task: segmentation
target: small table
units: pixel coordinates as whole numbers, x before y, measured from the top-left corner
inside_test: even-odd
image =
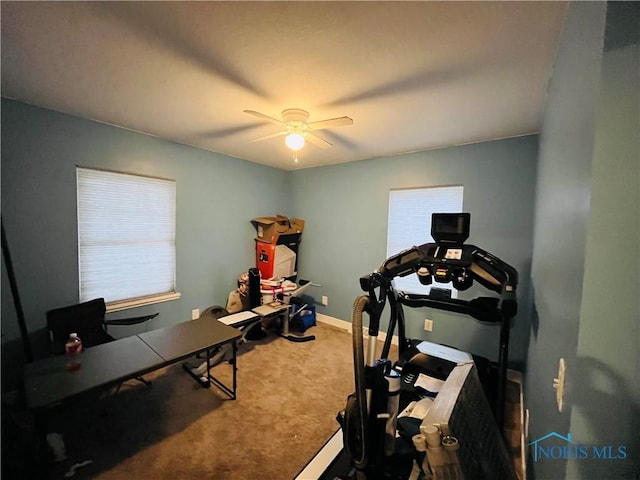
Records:
[[[24,365],[24,383],[27,408],[33,410],[49,407],[86,392],[113,385],[144,374],[161,367],[166,361],[148,347],[138,336],[125,338],[86,349],[81,355],[82,364],[79,369],[71,372],[65,369],[68,359],[63,355],[46,358]]]
[[[45,358],[25,365],[24,370],[25,395],[27,408],[34,410],[43,409],[63,402],[87,392],[117,384],[169,365],[192,355],[229,343],[233,343],[233,389],[228,387],[215,380],[216,384],[234,400],[236,396],[236,341],[241,335],[239,331],[233,328],[209,319],[198,319],[106,343],[86,349],[81,355],[81,368],[74,371],[67,371],[65,367],[67,360],[64,355]]]
[[[237,367],[236,363],[237,351],[236,341],[241,337],[241,332],[218,321],[206,318],[201,318],[161,329],[143,333],[138,336],[149,348],[165,360],[166,364],[174,363],[202,352],[206,351],[207,371],[207,378],[229,395],[232,399],[236,399],[237,375]],[[231,389],[212,375],[210,361],[212,352],[215,348],[228,343],[232,345],[233,358],[229,361],[233,369],[233,384]]]

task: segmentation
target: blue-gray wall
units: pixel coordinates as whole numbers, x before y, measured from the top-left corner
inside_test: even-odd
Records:
[[[286,172],[4,99],[2,105],[2,214],[27,323],[38,357],[45,352],[44,315],[47,309],[77,302],[77,247],[75,165],[84,165],[177,179],[177,286],[183,297],[179,300],[128,311],[127,315],[158,311],[161,315],[147,328],[156,328],[190,318],[191,309],[225,302],[237,274],[254,264],[254,231],[249,219],[280,212],[307,220],[299,258],[300,275],[324,286],[309,292],[317,299],[326,294],[330,299],[328,307],[318,306],[320,312],[349,322],[353,300],[359,295],[358,278],[376,268],[385,259],[388,192],[390,188],[458,184],[464,184],[464,210],[472,213],[472,232],[469,241],[491,252],[518,268],[521,278],[521,310],[513,327],[510,359],[516,367],[523,367],[528,339],[528,283],[532,242],[532,223],[538,137],[530,136],[300,171]],[[458,315],[426,310],[407,312],[409,336],[450,344],[493,359],[497,357],[498,329]],[[2,332],[5,358],[20,353],[16,317],[3,263],[2,301]],[[422,328],[425,315],[435,320],[434,332],[427,336]],[[122,327],[113,333],[120,337],[133,332]]]
[[[95,167],[174,179],[177,183],[177,289],[182,295],[182,299],[123,312],[129,315],[161,312],[148,328],[155,328],[190,319],[193,307],[203,309],[213,304],[226,304],[227,293],[234,288],[237,275],[255,265],[254,241],[255,231],[249,219],[277,212],[288,214],[289,193],[287,172],[177,144],[126,130],[2,99],[2,219],[6,233],[27,325],[33,336],[35,354],[42,355],[46,340],[41,331],[45,326],[45,312],[49,309],[78,302],[78,272],[75,165]],[[15,340],[19,335],[14,307],[3,261],[2,280],[2,328],[3,356],[20,349]],[[110,331],[117,336],[129,334],[128,328],[115,327]],[[11,373],[6,371],[11,362],[3,361],[3,371],[11,378]]]
[[[541,136],[532,271],[535,307],[527,368],[525,400],[530,412],[530,442],[552,432],[565,436],[570,433],[574,442],[587,446],[588,459],[543,458],[528,465],[535,479],[605,479],[638,478],[640,471],[638,431],[640,427],[639,342],[638,274],[640,261],[639,226],[639,150],[638,4],[629,10],[630,3],[577,2],[570,5],[550,86]],[[563,413],[558,412],[552,383],[561,357],[567,361],[567,392]],[[635,34],[635,44],[603,53],[603,46],[617,37],[625,23]],[[612,457],[620,457],[618,447],[623,446],[627,458],[593,458],[593,445],[612,447]]]
[[[569,415],[558,413],[552,381],[557,376],[559,357],[566,358],[570,372],[574,369],[584,270],[585,236],[589,214],[590,175],[593,146],[595,106],[598,86],[604,22],[604,5],[595,1],[574,5],[569,9],[549,88],[540,146],[532,275],[535,303],[525,397],[530,413],[530,434],[532,441],[553,431],[565,436],[569,430]],[[564,479],[564,460],[538,461],[530,466],[535,470],[537,479]]]
[[[570,461],[566,478],[640,478],[640,330],[640,119],[640,4],[630,10],[621,3],[609,4],[605,34],[605,50],[602,61],[600,94],[598,99],[590,199],[590,213],[586,240],[585,273],[575,369],[571,374],[571,406],[570,428],[573,437],[586,444],[626,446],[627,458],[609,465],[601,460]],[[615,271],[615,282],[608,281],[607,271]],[[626,27],[630,42],[625,42],[621,35]]]
[[[307,221],[300,257],[300,272],[323,286],[314,297],[329,296],[329,307],[318,306],[318,311],[350,322],[352,305],[356,297],[362,294],[358,282],[360,276],[369,274],[385,260],[389,189],[396,188],[464,184],[464,211],[471,213],[471,233],[468,242],[487,250],[515,267],[521,275],[520,291],[521,311],[513,324],[510,360],[521,368],[525,358],[529,328],[527,303],[533,231],[533,213],[537,150],[537,135],[369,160],[340,165],[292,171],[292,203],[296,213]],[[468,317],[430,309],[406,309],[407,336],[443,343],[497,360],[499,328],[482,325]],[[487,295],[486,289],[472,289],[461,294],[461,299],[476,294]],[[424,318],[435,320],[432,333],[423,331]],[[429,241],[429,232],[425,232],[424,244]],[[386,331],[387,312],[383,318]]]

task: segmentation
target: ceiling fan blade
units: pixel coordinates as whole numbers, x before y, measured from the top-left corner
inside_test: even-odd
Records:
[[[331,143],[323,139],[312,133],[308,132],[307,132],[305,136],[305,139],[309,141],[311,143],[321,148],[328,148],[334,145],[331,144]]]
[[[253,110],[244,110],[243,112],[257,117],[279,125],[283,126],[286,124],[280,120],[277,119]]]
[[[251,142],[255,142],[260,141],[271,138],[284,135],[288,132],[284,131],[282,131],[280,132],[268,135],[251,140]]]
[[[308,127],[313,130],[317,130],[334,127],[353,125],[353,121],[350,117],[344,116],[331,119],[308,123]]]

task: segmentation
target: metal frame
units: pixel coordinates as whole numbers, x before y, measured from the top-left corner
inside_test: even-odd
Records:
[[[213,350],[207,350],[207,356],[206,360],[207,364],[207,379],[211,382],[234,400],[238,397],[236,396],[237,390],[237,341],[231,341],[232,351],[232,357],[228,362],[232,367],[232,388],[230,388],[220,380],[211,374],[211,368],[216,365],[211,365],[210,361],[213,355],[212,354]],[[195,376],[191,371],[187,370],[190,375]]]

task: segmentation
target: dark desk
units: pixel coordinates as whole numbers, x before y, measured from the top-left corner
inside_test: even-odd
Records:
[[[207,352],[207,378],[235,400],[236,397],[237,375],[236,357],[237,353],[237,347],[236,342],[243,334],[237,329],[226,325],[216,320],[204,318],[196,320],[188,321],[169,327],[137,335],[141,340],[168,363],[174,363],[202,352]],[[217,347],[231,342],[233,355],[231,362],[233,369],[233,384],[231,389],[211,374],[209,361],[213,350]]]
[[[68,360],[64,355],[50,357],[25,365],[24,374],[26,405],[30,409],[37,409],[50,406],[80,394],[96,389],[109,386],[130,379],[161,367],[165,364],[165,360],[151,350],[138,336],[134,336],[85,349],[81,355],[82,367],[75,371],[67,371],[65,367]]]
[[[167,362],[175,362],[209,349],[237,340],[241,335],[239,331],[216,320],[204,318],[203,319],[193,320],[160,329],[147,332],[137,335],[146,344]]]
[[[227,343],[233,343],[233,389],[229,388],[216,379],[212,379],[223,391],[235,399],[236,395],[236,341],[242,334],[236,329],[209,319],[199,319],[121,339],[84,350],[81,356],[82,365],[80,369],[71,372],[64,369],[67,361],[64,355],[50,357],[25,365],[24,374],[26,404],[29,409],[42,409],[62,402],[84,393],[120,383],[179,361],[192,355],[206,351],[208,357],[210,350]]]

